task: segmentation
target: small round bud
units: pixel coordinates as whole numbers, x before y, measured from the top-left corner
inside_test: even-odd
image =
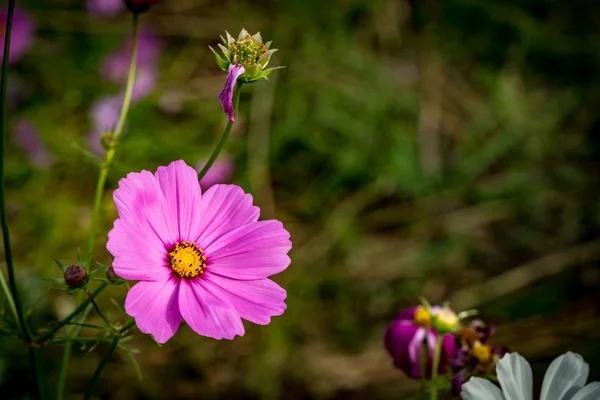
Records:
[[[108,268],[106,272],[107,279],[112,282],[114,282],[121,279],[116,273],[114,270],[114,268],[112,266]]]
[[[158,3],[161,0],[124,0],[125,3],[129,10],[133,12],[134,13],[141,13],[146,11],[152,6]]]
[[[77,288],[82,286],[86,282],[87,276],[85,269],[77,265],[73,265],[68,267],[65,271],[64,276],[65,281],[68,286],[72,288]]]
[[[115,146],[115,137],[113,133],[109,131],[104,133],[100,136],[100,141],[102,146],[105,150],[109,150]]]
[[[455,312],[448,308],[443,308],[434,315],[432,323],[433,327],[438,333],[442,335],[456,331],[459,325],[459,319]]]

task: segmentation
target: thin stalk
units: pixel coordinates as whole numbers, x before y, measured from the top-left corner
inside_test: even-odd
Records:
[[[104,162],[103,162],[96,187],[92,212],[92,217],[88,240],[87,255],[91,255],[95,246],[96,233],[99,217],[102,198],[108,174],[114,158],[118,143],[118,138],[122,133],[129,110],[135,81],[138,46],[138,27],[139,18],[137,13],[134,12],[132,26],[132,43],[130,64],[126,88],[120,115],[117,125],[113,133],[114,144],[107,150]],[[64,387],[68,365],[71,353],[72,342],[68,342],[65,346],[61,371],[57,394],[57,400],[62,400],[64,391]],[[75,337],[78,331],[77,326],[72,326],[69,330],[68,337]],[[87,262],[84,268],[89,272],[89,265]],[[82,320],[78,322],[83,322],[86,320]]]
[[[230,119],[218,143],[210,157],[198,175],[199,181],[204,177],[215,161],[218,157],[226,142],[232,129],[233,123]],[[234,94],[234,115],[238,108],[240,95],[242,84],[241,82],[238,82],[235,89]]]
[[[6,187],[4,163],[6,150],[7,112],[6,96],[7,92],[7,72],[9,59],[12,24],[15,6],[15,0],[9,0],[7,18],[5,30],[4,49],[0,81],[0,132],[1,136],[0,143],[0,214],[8,279],[8,285],[10,293],[6,292],[7,286],[2,273],[2,288],[5,292],[7,299],[19,325],[25,340],[30,345],[32,341],[32,333],[26,320],[16,281],[10,238],[6,208]],[[41,387],[41,370],[39,360],[38,350],[28,345],[32,387],[32,397],[37,398],[43,398]]]
[[[438,375],[438,371],[440,363],[442,343],[443,336],[439,333],[438,335],[434,352],[433,365],[432,376],[431,383],[432,381],[432,386],[430,394],[430,400],[438,400],[438,384],[437,379]]]
[[[108,149],[103,163],[97,183],[95,193],[91,224],[88,238],[87,255],[92,254],[95,244],[97,227],[101,202],[109,170],[112,164],[117,147],[118,142],[118,138],[122,133],[129,110],[135,81],[138,47],[138,14],[133,14],[131,54],[130,64],[125,93],[118,122],[113,134],[114,141],[112,146]],[[89,269],[89,265],[85,265],[86,273]]]
[[[112,342],[109,348],[99,364],[96,369],[93,375],[85,395],[84,400],[90,400],[99,379],[101,375],[102,371],[112,356],[118,345],[123,336],[119,336],[123,334],[135,324],[135,320],[131,320],[127,323],[118,331],[120,335],[114,337]]]
[[[57,400],[62,400],[65,390],[66,381],[66,377],[68,373],[68,368],[70,357],[72,352],[72,348],[73,342],[67,342],[64,346],[63,359],[61,365],[57,387]],[[69,337],[76,337],[80,331],[81,327],[77,326],[72,326],[73,329],[69,330]],[[92,308],[91,304],[87,304],[87,307],[84,312],[81,318],[81,321],[85,321]]]
[[[90,304],[92,299],[98,296],[108,285],[107,283],[102,283],[93,293],[89,294],[89,298],[80,304],[70,315],[53,325],[52,328],[35,340],[36,344],[40,345],[53,337],[56,332],[66,325],[74,318],[87,308]],[[75,325],[71,326],[71,330],[75,330],[79,326]]]
[[[102,312],[98,306],[94,298],[90,292],[86,289],[85,291],[87,296],[94,308],[98,314],[103,320],[108,328],[112,331],[114,331],[114,329],[112,325],[105,315]]]

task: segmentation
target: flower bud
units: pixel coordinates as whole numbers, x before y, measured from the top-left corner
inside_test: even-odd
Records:
[[[108,151],[109,150],[115,146],[115,138],[114,134],[110,131],[103,133],[100,138],[100,141],[103,148]]]
[[[442,335],[456,331],[459,326],[459,319],[455,312],[448,308],[441,308],[433,317],[432,323],[433,327],[438,333]]]
[[[68,267],[65,271],[64,276],[65,281],[68,286],[72,288],[78,288],[84,285],[87,279],[87,274],[84,268],[77,265],[73,265]]]
[[[114,270],[115,269],[111,266],[107,269],[106,273],[107,279],[112,282],[114,282],[121,279],[116,273]]]
[[[161,0],[124,0],[125,3],[129,10],[136,14],[141,13],[146,11],[152,6],[158,3]]]

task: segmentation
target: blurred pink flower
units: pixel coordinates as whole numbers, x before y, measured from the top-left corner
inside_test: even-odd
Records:
[[[125,6],[122,0],[87,0],[87,7],[88,11],[94,14],[101,16],[112,16],[120,13],[125,10]]]
[[[200,181],[201,190],[206,190],[216,184],[223,183],[227,183],[233,174],[234,168],[233,160],[226,154],[221,154],[204,176]],[[209,159],[201,159],[196,166],[196,171],[199,173],[202,169],[208,160]]]
[[[25,151],[34,165],[41,169],[46,169],[51,167],[54,163],[54,157],[48,152],[40,138],[35,127],[31,122],[24,120],[18,120],[14,126],[15,140],[18,146]]]
[[[10,47],[9,62],[12,63],[21,58],[29,49],[32,45],[34,40],[35,26],[33,20],[27,12],[19,8],[15,8],[13,18]],[[5,32],[8,14],[8,9],[5,7],[0,10],[0,30],[2,34],[0,46],[0,50],[3,55]]]
[[[102,134],[108,131],[112,131],[117,126],[123,99],[119,96],[111,96],[102,98],[94,103],[90,111],[90,117],[92,121],[93,129],[88,135],[88,144],[91,150],[96,154],[103,154],[105,151],[100,142]]]
[[[434,351],[438,335],[431,325],[431,314],[424,307],[420,306],[402,311],[389,326],[385,335],[385,347],[393,359],[394,365],[410,377],[414,379],[421,379],[420,353],[423,345],[427,344],[428,354],[428,360],[426,372],[428,378],[431,378]],[[457,348],[452,334],[447,334],[443,336],[440,369],[440,373],[446,372],[449,361],[453,359],[457,352]],[[439,307],[432,307],[433,310],[439,310]]]
[[[198,334],[218,339],[230,339],[245,333],[241,318],[265,326],[273,316],[281,315],[286,308],[286,291],[267,277],[286,269],[291,261],[287,254],[291,248],[290,236],[279,220],[258,221],[260,210],[252,204],[252,197],[236,185],[215,185],[202,194],[195,170],[180,160],[159,168],[155,174],[148,171],[131,173],[120,181],[114,197],[119,216],[109,234],[107,248],[114,257],[113,267],[117,275],[125,279],[139,281],[128,293],[125,302],[126,313],[134,317],[137,325],[142,332],[152,334],[158,343],[165,343],[177,332],[182,318]]]

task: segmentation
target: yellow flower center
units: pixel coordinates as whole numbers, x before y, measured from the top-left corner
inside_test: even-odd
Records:
[[[490,346],[482,344],[479,342],[474,342],[472,349],[472,355],[477,359],[480,364],[488,364],[492,358],[492,354]]]
[[[232,62],[235,64],[241,64],[245,66],[251,66],[256,64],[264,53],[266,53],[268,50],[264,44],[258,42],[248,34],[247,36],[230,44],[229,49],[232,55]]]
[[[202,274],[206,266],[206,257],[203,255],[204,251],[196,243],[187,241],[181,243],[177,243],[174,249],[169,254],[171,268],[177,275],[183,278],[192,278]]]
[[[419,326],[427,327],[431,327],[431,324],[432,320],[431,315],[428,310],[424,307],[423,306],[419,306],[416,311],[415,314],[414,319],[414,323]]]

